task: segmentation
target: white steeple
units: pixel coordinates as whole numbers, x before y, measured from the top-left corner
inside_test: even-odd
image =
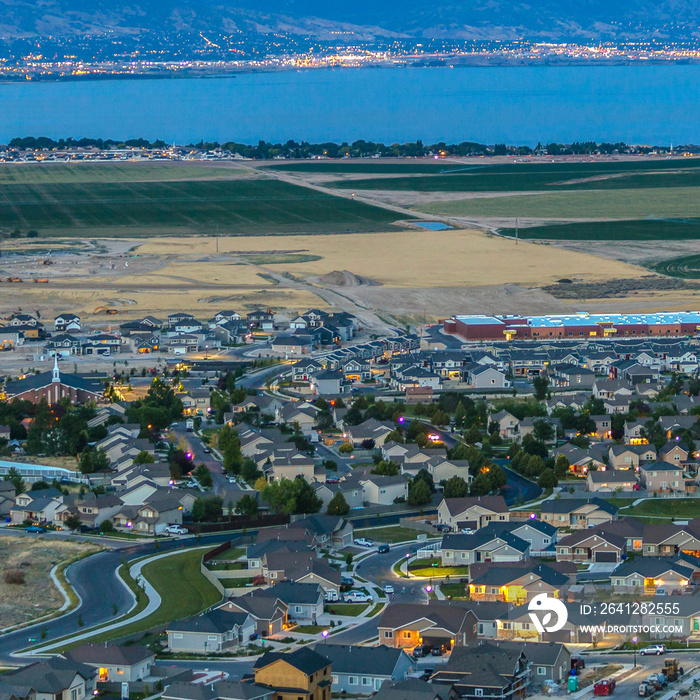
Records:
[[[58,366],[58,352],[53,355],[55,360],[52,375],[52,382],[60,382],[60,372]]]

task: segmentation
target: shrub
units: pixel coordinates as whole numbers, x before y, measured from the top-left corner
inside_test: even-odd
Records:
[[[23,571],[19,569],[8,570],[4,575],[4,581],[6,584],[17,585],[25,585],[25,575]]]

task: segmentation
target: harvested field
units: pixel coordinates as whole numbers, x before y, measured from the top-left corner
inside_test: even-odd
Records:
[[[329,274],[339,270],[347,270],[358,276],[368,278],[386,286],[413,288],[417,287],[480,286],[486,284],[507,284],[515,280],[524,285],[538,286],[556,281],[567,271],[586,281],[640,276],[644,273],[642,269],[578,253],[573,253],[551,246],[521,242],[517,245],[512,241],[472,230],[429,231],[425,230],[374,234],[351,234],[339,237],[326,235],[279,237],[274,241],[281,250],[303,249],[321,260],[275,267],[275,272],[288,272],[303,279]],[[140,255],[155,254],[166,245],[170,255],[187,254],[195,245],[200,255],[213,254],[216,241],[212,239],[154,239],[137,248]],[[250,237],[219,239],[219,252],[235,255],[239,251],[269,250],[270,239]],[[168,266],[156,274],[167,274]]]
[[[39,537],[35,539],[6,536],[0,539],[0,629],[34,619],[58,609],[63,605],[64,599],[59,591],[50,580],[49,573],[56,564],[85,554],[100,551],[97,547],[84,543],[75,543]],[[24,575],[25,584],[5,584],[6,572],[22,571]]]

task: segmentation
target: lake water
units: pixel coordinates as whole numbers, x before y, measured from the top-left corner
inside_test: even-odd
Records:
[[[26,135],[127,138],[142,137],[184,143],[201,139],[253,143],[259,140],[349,141],[361,138],[389,142],[422,139],[426,142],[471,140],[489,143],[533,144],[544,141],[601,140],[659,144],[700,142],[700,66],[635,65],[616,67],[497,67],[489,68],[345,69],[248,74],[233,78],[0,84],[0,142]]]

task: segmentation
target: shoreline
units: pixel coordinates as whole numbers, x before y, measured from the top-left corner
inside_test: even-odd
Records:
[[[15,85],[31,83],[67,83],[141,80],[214,79],[231,79],[241,75],[338,70],[396,70],[482,68],[555,68],[590,67],[667,66],[671,67],[700,65],[700,57],[624,58],[620,57],[600,58],[561,58],[553,55],[540,58],[513,57],[479,54],[459,55],[427,61],[423,59],[410,60],[398,58],[391,61],[383,60],[359,64],[284,65],[274,66],[234,65],[213,67],[209,69],[192,68],[173,71],[164,66],[162,70],[147,69],[141,72],[89,73],[64,75],[59,72],[36,75],[20,69],[12,77],[7,75],[0,77],[0,85]]]

